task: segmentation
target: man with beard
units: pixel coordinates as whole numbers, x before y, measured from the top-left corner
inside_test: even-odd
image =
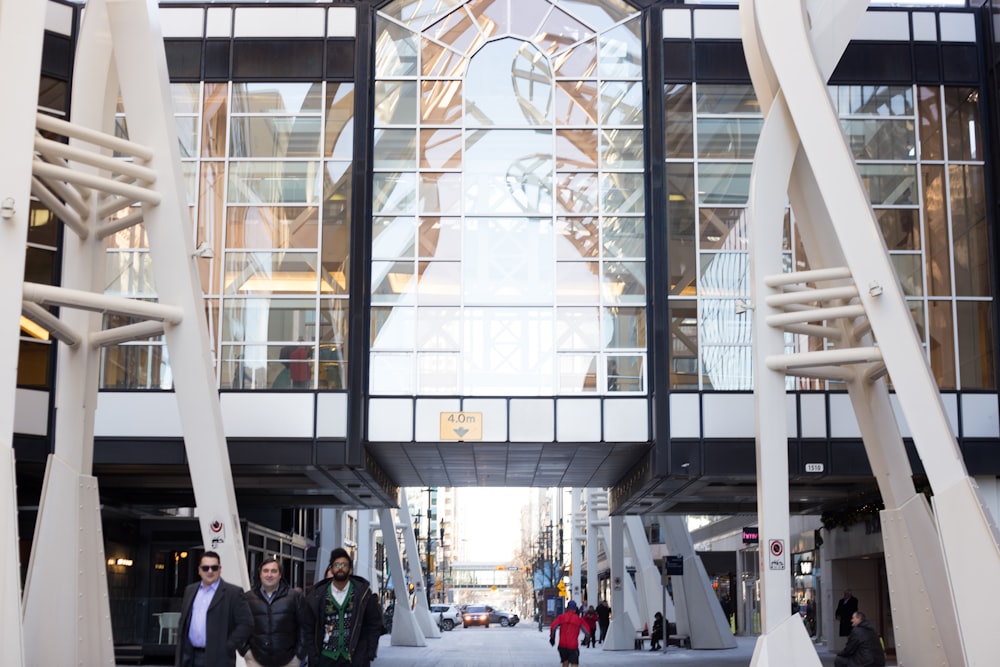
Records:
[[[352,559],[346,550],[338,547],[331,551],[329,570],[333,575],[318,583],[307,596],[304,607],[304,631],[309,667],[368,667],[376,657],[379,637],[382,633],[381,609],[368,581],[353,574]]]

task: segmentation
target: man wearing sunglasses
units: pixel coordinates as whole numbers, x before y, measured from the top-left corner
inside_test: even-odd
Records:
[[[319,583],[307,596],[304,607],[304,635],[309,667],[368,667],[376,656],[379,638],[382,633],[382,618],[381,609],[368,581],[361,577],[352,575],[352,559],[344,548],[336,548],[331,551],[329,570],[333,574]]]
[[[184,592],[175,660],[175,667],[234,667],[236,662],[236,651],[244,649],[253,630],[253,618],[243,590],[238,586],[227,583],[221,579],[221,558],[215,551],[206,551],[200,556],[198,571],[201,581],[188,586]]]

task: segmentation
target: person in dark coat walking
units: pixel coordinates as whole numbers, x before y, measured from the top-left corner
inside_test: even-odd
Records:
[[[844,649],[838,653],[835,659],[835,667],[885,667],[886,660],[879,636],[871,622],[867,620],[864,613],[857,611],[852,614],[851,621],[853,627]]]
[[[283,581],[280,564],[275,557],[264,559],[258,570],[259,584],[245,595],[254,620],[254,630],[249,640],[249,649],[245,655],[248,667],[298,667],[305,654],[302,617],[303,598],[300,592],[291,588]]]
[[[598,623],[600,630],[599,643],[603,644],[605,638],[609,627],[612,611],[606,600],[600,600],[596,609],[598,616]]]
[[[204,551],[199,560],[199,574],[201,581],[187,586],[183,598],[175,660],[175,667],[234,667],[236,663],[236,652],[244,650],[248,639],[253,629],[253,620],[242,588],[221,580],[221,560],[219,554],[213,551]]]
[[[304,607],[304,638],[309,667],[368,667],[376,658],[379,638],[382,633],[382,618],[381,607],[367,580],[353,575],[352,559],[346,550],[338,547],[332,550],[329,567],[333,574],[316,585],[306,597]]]
[[[852,628],[852,614],[858,610],[858,602],[857,598],[853,596],[850,589],[845,589],[843,597],[838,603],[835,614],[835,618],[839,621],[840,625],[839,630],[839,636],[845,637],[851,634]]]

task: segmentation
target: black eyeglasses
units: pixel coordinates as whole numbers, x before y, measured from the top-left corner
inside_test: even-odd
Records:
[[[212,571],[212,572],[220,570],[220,565],[201,565],[200,568],[201,571],[206,572]]]

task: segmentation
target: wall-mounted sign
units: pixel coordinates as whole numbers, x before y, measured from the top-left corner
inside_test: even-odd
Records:
[[[684,573],[684,565],[682,556],[666,556],[664,562],[666,574],[673,576],[682,576]]]
[[[441,412],[440,417],[440,439],[461,441],[474,440],[483,440],[482,412]]]
[[[753,544],[757,544],[759,540],[759,530],[757,526],[743,527],[743,543],[746,545]]]
[[[774,570],[786,570],[786,556],[785,552],[784,541],[779,539],[770,539],[768,545],[768,557],[769,569]]]

